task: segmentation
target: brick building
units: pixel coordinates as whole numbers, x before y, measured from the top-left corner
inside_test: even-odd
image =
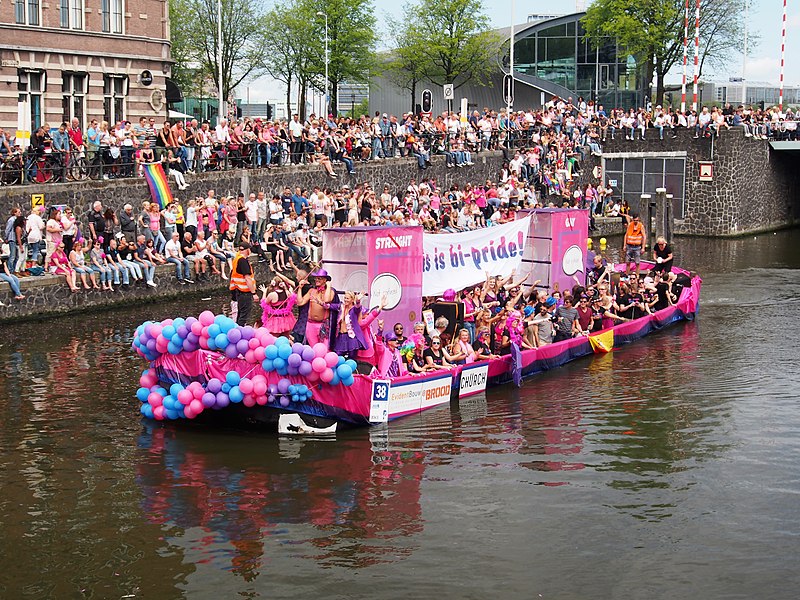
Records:
[[[159,118],[167,116],[167,97],[179,93],[169,79],[172,65],[169,36],[169,9],[167,0],[10,0],[0,5],[0,126],[11,132],[19,128],[33,131],[43,123],[56,128],[62,121],[77,117],[84,128],[93,117],[115,123],[123,119],[136,120],[142,116]]]

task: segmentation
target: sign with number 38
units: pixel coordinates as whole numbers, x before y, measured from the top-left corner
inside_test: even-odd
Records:
[[[391,383],[387,380],[373,380],[372,387],[370,411],[369,421],[372,423],[383,423],[388,421],[388,412]]]

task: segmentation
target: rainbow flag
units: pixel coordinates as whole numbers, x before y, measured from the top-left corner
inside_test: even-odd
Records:
[[[168,182],[167,177],[160,162],[156,163],[148,163],[143,166],[144,175],[150,189],[152,200],[155,202],[163,209],[174,200]]]

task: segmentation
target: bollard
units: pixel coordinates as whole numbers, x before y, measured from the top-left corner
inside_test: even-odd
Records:
[[[658,235],[663,235],[666,215],[666,206],[667,202],[666,197],[666,188],[661,187],[656,189],[656,196],[654,202],[655,222],[650,238],[653,242],[651,247],[654,247],[655,239]]]
[[[653,213],[651,199],[651,195],[642,193],[640,196],[639,212],[641,221],[645,224],[645,230],[648,236],[645,241],[645,250],[650,247],[649,233],[652,229],[652,223]]]
[[[666,195],[664,225],[664,228],[662,234],[668,243],[672,244],[672,238],[674,226],[673,211],[673,194],[666,194]]]

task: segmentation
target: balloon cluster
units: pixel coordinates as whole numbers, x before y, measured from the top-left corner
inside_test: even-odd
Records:
[[[132,345],[139,355],[152,362],[167,353],[174,355],[202,350],[219,351],[232,360],[239,358],[254,366],[246,378],[234,370],[227,373],[225,379],[212,378],[203,383],[194,381],[185,386],[180,383],[172,383],[168,389],[161,385],[154,369],[144,370],[136,396],[142,402],[141,413],[148,418],[162,419],[194,418],[207,409],[221,409],[232,403],[241,403],[248,407],[271,404],[287,407],[293,402],[304,402],[314,397],[310,385],[293,383],[283,376],[301,376],[311,384],[353,385],[356,363],[328,350],[326,344],[320,343],[313,346],[292,342],[284,337],[276,338],[264,328],[241,327],[228,317],[205,311],[197,317],[169,319],[159,322],[145,322],[137,328]],[[277,382],[269,383],[271,372],[282,376]]]

